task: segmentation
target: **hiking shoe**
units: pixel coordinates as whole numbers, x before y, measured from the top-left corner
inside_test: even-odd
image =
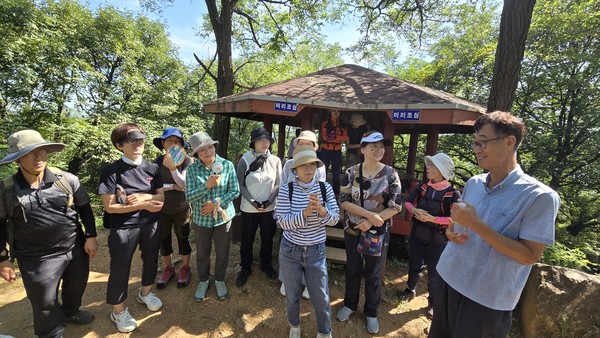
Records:
[[[205,299],[207,290],[209,286],[209,280],[202,282],[199,283],[196,291],[194,297],[196,300],[197,301],[201,301]]]
[[[266,265],[261,265],[260,269],[266,274],[267,278],[271,279],[272,280],[276,279],[278,276],[278,274],[273,268],[270,264],[264,264]]]
[[[67,317],[63,321],[70,323],[78,325],[82,325],[91,323],[94,319],[94,315],[90,312],[81,310],[73,316]]]
[[[238,274],[236,281],[236,286],[241,287],[246,284],[248,278],[251,273],[251,270],[249,269],[242,269]]]
[[[129,313],[127,307],[124,311],[119,314],[115,314],[114,311],[111,311],[110,319],[115,323],[119,332],[127,333],[132,331],[137,328],[137,324],[135,320]]]
[[[303,292],[302,293],[302,297],[307,300],[309,300],[310,299],[310,295],[308,291],[307,287],[305,287]]]
[[[228,295],[228,291],[226,285],[224,281],[215,281],[215,285],[216,289],[217,297],[218,300],[222,300],[226,299]]]
[[[138,293],[137,297],[137,301],[142,304],[145,304],[150,311],[157,311],[163,306],[162,302],[153,292],[149,292],[146,296],[142,296],[141,291],[141,289]]]
[[[179,269],[178,285],[177,283],[178,288],[183,288],[187,286],[190,282],[191,272],[191,270],[189,266],[182,266],[180,270]]]
[[[368,317],[367,315],[366,319],[367,325],[367,329],[369,333],[374,334],[378,333],[379,329],[379,325],[378,321],[376,317]]]
[[[332,338],[332,336],[331,331],[329,334],[325,334],[318,332],[317,337],[318,338]]]
[[[301,338],[301,333],[300,326],[294,327],[295,326],[290,326],[289,338]]]
[[[345,306],[338,311],[336,317],[339,321],[344,322],[348,320],[350,315],[354,312],[354,311],[349,308]]]
[[[175,275],[175,270],[173,266],[165,268],[161,276],[156,284],[157,289],[163,289],[168,283]]]
[[[399,299],[400,297],[401,302],[409,302],[415,298],[416,296],[416,291],[414,291],[408,288],[407,288],[399,294]]]
[[[286,295],[285,286],[283,282],[282,283],[279,291],[281,295],[285,297]]]

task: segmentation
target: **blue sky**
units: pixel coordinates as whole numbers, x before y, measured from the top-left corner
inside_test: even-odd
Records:
[[[195,28],[198,27],[206,10],[205,2],[201,0],[175,0],[173,4],[164,8],[162,15],[144,12],[137,0],[87,0],[89,1],[81,1],[93,10],[101,6],[111,5],[116,8],[123,9],[136,13],[141,13],[152,18],[163,22],[167,28],[171,41],[179,47],[179,55],[182,60],[187,63],[195,63],[192,53],[196,53],[200,58],[208,58],[213,56],[214,52],[214,46],[210,43],[206,43],[199,37],[195,35]],[[337,42],[343,47],[348,47],[355,41],[357,36],[356,27],[352,22],[347,22],[343,25],[329,25],[325,27],[324,32],[327,36],[327,41],[331,43]],[[349,56],[345,56],[345,63],[354,63]],[[349,34],[349,32],[356,32],[356,34]]]

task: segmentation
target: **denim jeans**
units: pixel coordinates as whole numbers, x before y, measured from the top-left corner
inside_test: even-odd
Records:
[[[288,322],[293,326],[300,326],[300,304],[302,289],[302,276],[304,272],[306,280],[306,286],[311,296],[311,301],[316,314],[318,330],[320,333],[327,334],[331,332],[331,313],[325,250],[325,242],[307,246],[297,245],[283,238],[280,245],[279,260],[279,269],[283,271],[283,280],[286,290],[286,305],[288,318]]]

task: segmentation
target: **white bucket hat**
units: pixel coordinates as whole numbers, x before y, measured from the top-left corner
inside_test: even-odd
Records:
[[[298,137],[293,140],[294,147],[298,147],[298,141],[301,140],[306,140],[312,142],[314,146],[314,151],[318,150],[318,142],[316,134],[314,132],[307,130],[305,130],[300,133]]]
[[[190,137],[189,141],[192,151],[192,155],[194,155],[199,151],[206,147],[211,145],[215,145],[219,143],[218,141],[213,140],[209,134],[203,131],[194,134]]]
[[[455,174],[455,166],[453,160],[447,154],[443,153],[439,153],[433,156],[425,156],[425,164],[428,166],[433,164],[440,172],[445,179],[452,179]]]

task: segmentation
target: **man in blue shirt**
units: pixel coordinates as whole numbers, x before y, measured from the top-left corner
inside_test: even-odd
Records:
[[[554,243],[554,226],[561,199],[556,192],[523,172],[517,162],[517,150],[525,134],[525,126],[521,120],[505,112],[495,112],[480,116],[475,123],[475,133],[472,147],[480,167],[488,172],[470,179],[465,186],[462,203],[454,203],[451,214],[452,221],[446,234],[449,242],[436,267],[441,278],[434,302],[434,316],[428,337],[506,337],[511,326],[512,314],[526,282],[532,266],[541,256],[546,245]]]

